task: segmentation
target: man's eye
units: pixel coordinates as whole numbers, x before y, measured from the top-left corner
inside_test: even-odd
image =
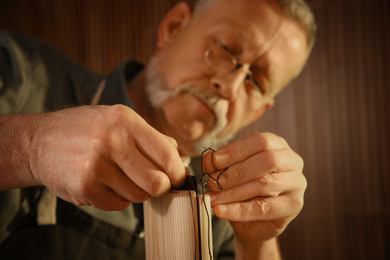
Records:
[[[226,51],[229,53],[231,53],[231,51],[229,47],[224,44],[221,44],[221,47]]]
[[[235,55],[239,55],[238,50],[234,45],[229,45],[221,43],[220,44],[220,45],[222,48],[223,49],[228,53],[233,56]]]

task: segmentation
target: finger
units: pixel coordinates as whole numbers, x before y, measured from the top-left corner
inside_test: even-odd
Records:
[[[216,169],[223,169],[238,162],[242,161],[255,154],[261,152],[265,150],[278,149],[283,149],[288,147],[288,145],[284,139],[273,134],[269,133],[256,133],[246,138],[238,141],[236,141],[231,143],[217,150],[213,155],[213,164]]]
[[[295,217],[303,207],[303,199],[299,197],[293,198],[289,196],[278,196],[280,197],[260,198],[259,197],[243,202],[238,202],[227,204],[221,204],[214,206],[213,210],[215,215],[220,218],[232,221],[248,222],[249,221],[267,221],[284,219],[288,221]]]
[[[276,197],[283,194],[295,191],[304,191],[306,187],[306,180],[303,174],[298,174],[290,172],[282,172],[284,173],[272,174],[268,174],[260,177],[252,181],[233,187],[229,189],[223,189],[222,191],[212,192],[209,193],[212,206],[219,204],[223,204],[236,202],[241,201],[245,201],[252,198],[261,196],[262,197]]]
[[[170,190],[170,181],[167,175],[164,173],[145,157],[133,146],[126,146],[122,152],[123,146],[117,145],[118,149],[114,150],[112,154],[114,159],[113,161],[108,161],[102,158],[98,162],[91,170],[94,174],[90,178],[92,183],[101,184],[107,186],[120,196],[129,201],[137,203],[144,201],[151,195],[154,196],[159,196]]]
[[[158,197],[164,194],[170,190],[171,186],[171,182],[167,174],[159,168],[152,162],[137,150],[136,151],[127,153],[126,157],[123,158],[123,160],[118,161],[118,165],[126,175],[130,179],[140,188],[149,194],[154,197]]]
[[[141,188],[132,181],[122,170],[121,170],[113,167],[105,173],[106,178],[102,178],[101,182],[109,188],[116,194],[121,197],[125,200],[136,203],[142,202],[146,200],[150,197],[150,194]]]
[[[175,139],[169,136],[162,134],[161,134],[163,137],[167,139],[167,141],[171,143],[171,145],[173,145],[176,149],[177,151],[178,149],[178,145]]]
[[[138,136],[135,140],[136,146],[143,155],[153,161],[156,166],[164,172],[166,173],[170,180],[172,186],[177,185],[183,181],[186,175],[187,170],[182,161],[178,152],[176,142],[168,138],[147,125],[148,126],[142,127],[142,131],[138,131],[134,136]]]
[[[202,163],[203,167],[208,174],[210,174],[216,171],[212,163],[212,156],[214,152],[213,150],[210,150],[203,154],[202,159]]]
[[[128,207],[131,203],[131,202],[118,195],[110,189],[108,187],[104,187],[105,192],[101,192],[102,196],[99,197],[101,198],[95,197],[91,200],[89,200],[89,205],[91,205],[96,208],[99,209],[106,211],[117,211],[122,210]]]
[[[272,173],[295,171],[302,172],[303,166],[303,160],[294,152],[290,149],[282,149],[280,150],[267,150],[256,154],[243,161],[230,166],[222,175],[220,170],[212,174],[212,176],[215,180],[219,177],[218,181],[221,186],[226,189],[254,180],[262,176]],[[208,183],[209,188],[213,191],[217,191],[218,187],[217,183],[211,178],[209,178]]]
[[[118,195],[109,188],[101,183],[97,184],[93,182],[90,186],[85,186],[87,191],[77,192],[73,191],[69,192],[70,199],[66,199],[66,200],[75,204],[78,206],[82,206],[86,205],[89,206],[93,206],[98,209],[109,211],[116,210],[121,210],[129,206],[131,202]]]

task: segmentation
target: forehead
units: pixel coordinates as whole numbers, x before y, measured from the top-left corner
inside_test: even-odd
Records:
[[[202,17],[199,21],[203,30],[211,36],[224,43],[234,45],[239,55],[240,62],[255,63],[263,68],[260,70],[266,70],[272,80],[273,85],[282,87],[290,81],[300,70],[306,59],[306,36],[299,26],[285,16],[277,0],[214,0],[204,11]]]
[[[284,17],[283,12],[281,8],[276,0],[210,0],[202,10],[201,20],[209,26],[225,26],[226,28],[237,27],[241,27],[237,34],[250,34],[259,27],[261,28],[263,35],[256,35],[266,37],[274,33]],[[245,30],[241,29],[245,28]]]

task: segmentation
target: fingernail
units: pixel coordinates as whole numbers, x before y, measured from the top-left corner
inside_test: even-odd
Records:
[[[229,160],[229,155],[225,153],[220,153],[222,154],[216,154],[212,155],[215,157],[216,162],[219,167],[226,167],[224,166],[228,165],[230,158]]]
[[[162,190],[155,194],[158,196],[158,197],[163,195],[172,189],[171,188],[171,187],[168,183],[167,186],[166,184],[164,188],[164,186],[160,189]]]

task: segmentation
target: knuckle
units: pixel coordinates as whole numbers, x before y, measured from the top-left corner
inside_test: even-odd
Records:
[[[179,176],[179,170],[183,169],[184,170],[184,166],[178,154],[177,150],[169,149],[170,150],[163,151],[160,156],[161,160],[161,167],[168,175],[173,185],[177,184],[177,182],[181,180],[185,173],[186,172],[182,170],[183,176],[180,174]]]
[[[303,159],[299,154],[295,153],[296,155],[296,163],[300,169],[303,169],[304,167],[304,161]]]
[[[248,214],[248,208],[243,205],[242,203],[234,203],[230,209],[229,215],[234,219],[239,219],[243,217],[241,216],[247,216]]]
[[[243,167],[239,166],[238,165],[235,169],[236,175],[235,173],[236,179],[237,182],[241,182],[241,181],[246,179],[246,171]],[[227,175],[222,177],[227,178],[231,176],[232,175],[226,174]]]
[[[261,176],[256,180],[261,187],[265,188],[271,185],[273,181],[273,179],[271,175],[267,174],[262,176]]]
[[[273,146],[286,147],[288,147],[287,141],[282,137],[281,137],[269,132],[264,132],[262,133],[255,133],[254,136],[255,139],[263,149],[268,149]]]
[[[123,105],[117,105],[109,106],[102,120],[104,121],[97,125],[96,134],[96,138],[101,144],[106,146],[109,145],[116,147],[113,145],[121,145],[123,141],[122,137],[123,138],[128,136],[128,132],[125,128],[134,125],[132,124],[128,124],[129,120],[131,120],[132,114],[130,113],[131,109]]]
[[[168,149],[166,150],[161,152],[160,156],[161,160],[162,163],[165,169],[170,170],[174,168],[176,153],[177,152],[172,150],[172,149]]]
[[[298,212],[302,209],[304,205],[304,201],[303,196],[299,196],[295,197],[293,200],[292,198],[292,203],[291,201],[293,207],[297,209]]]
[[[107,111],[108,114],[108,118],[112,119],[115,121],[119,121],[119,122],[128,117],[129,109],[129,108],[125,106],[120,104],[116,104],[109,107]]]
[[[270,170],[268,171],[275,171],[279,163],[279,161],[277,155],[272,151],[268,150],[263,152],[263,162],[266,168]]]
[[[307,189],[308,183],[307,179],[306,178],[303,174],[302,172],[301,176],[302,178],[302,182],[303,192]]]
[[[258,145],[264,149],[267,149],[269,147],[270,143],[269,137],[270,133],[260,133],[258,132],[253,135],[254,137],[254,139]]]
[[[108,133],[112,132],[112,129],[115,129],[115,126],[119,126],[123,124],[123,122],[124,122],[128,121],[130,108],[127,107],[123,105],[112,105],[114,106],[109,106],[105,108],[104,113],[101,113],[99,119],[95,119],[99,121],[95,124],[90,126],[92,130],[94,130],[97,139],[99,140],[103,137],[107,135]]]
[[[170,184],[165,175],[161,174],[157,174],[151,179],[150,188],[150,194],[157,197],[162,195],[169,189],[170,185]]]
[[[272,206],[272,202],[268,201],[265,199],[256,199],[254,205],[256,212],[257,212],[261,215],[265,215],[268,211],[269,212],[273,205]]]
[[[173,138],[169,136],[165,135],[165,136],[170,143],[177,149],[178,147],[177,141]]]

